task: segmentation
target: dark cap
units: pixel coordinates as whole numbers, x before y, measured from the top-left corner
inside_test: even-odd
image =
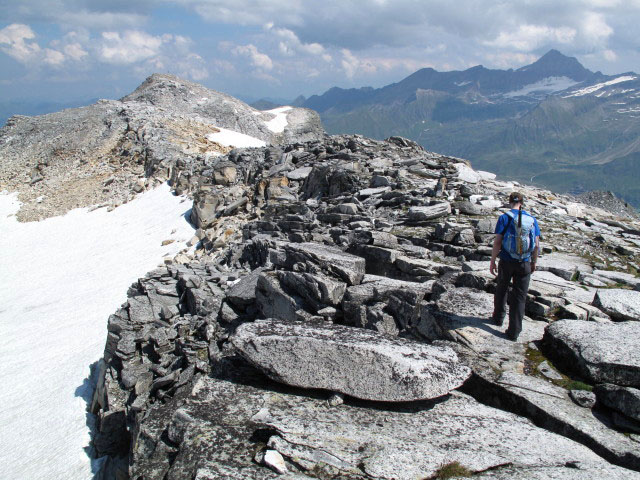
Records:
[[[512,192],[509,197],[509,204],[513,204],[517,203],[524,204],[524,196],[522,193],[518,192]]]

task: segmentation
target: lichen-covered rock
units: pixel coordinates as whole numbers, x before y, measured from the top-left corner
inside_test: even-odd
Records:
[[[562,365],[570,371],[576,372],[595,382],[602,383],[612,383],[623,386],[640,387],[640,323],[636,322],[608,323],[600,323],[577,320],[560,320],[551,324],[546,328],[544,339],[549,351],[558,361]]]
[[[417,222],[432,220],[441,217],[445,216],[451,213],[451,204],[448,202],[441,202],[430,206],[422,206],[412,207],[409,209],[408,216],[409,220]]]
[[[346,253],[337,248],[324,245],[304,242],[306,243],[285,243],[277,250],[273,252],[270,259],[273,264],[284,267],[291,268],[297,264],[303,264],[311,274],[317,271],[335,276],[351,285],[356,285],[360,283],[365,273],[365,262],[363,258]]]
[[[593,305],[599,308],[616,320],[631,320],[640,321],[640,292],[623,289],[599,289],[594,298]]]
[[[344,406],[337,408],[320,407],[315,400],[303,397],[285,399],[281,403],[269,402],[252,418],[257,424],[278,432],[269,441],[269,446],[309,469],[325,464],[332,466],[344,476],[362,471],[367,478],[409,480],[434,477],[442,466],[456,461],[472,472],[481,472],[508,464],[515,468],[535,468],[545,464],[548,469],[558,475],[572,472],[566,465],[576,462],[585,471],[605,469],[624,476],[626,469],[608,466],[603,460],[585,447],[554,434],[538,429],[527,420],[510,413],[481,405],[465,395],[455,392],[448,399],[434,404],[419,403],[392,410]]]
[[[611,384],[600,384],[595,387],[594,391],[599,402],[608,407],[616,410],[631,418],[640,421],[640,389],[628,387],[623,387]]]
[[[368,330],[321,323],[292,323],[268,318],[240,326],[231,340],[235,348],[250,362],[275,380],[290,385],[308,388],[318,388],[336,391],[361,399],[385,401],[406,401],[439,397],[460,386],[470,374],[469,368],[460,364],[456,354],[448,347],[431,345],[400,339],[387,338]]]

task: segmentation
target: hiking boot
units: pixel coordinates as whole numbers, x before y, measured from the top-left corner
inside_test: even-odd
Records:
[[[518,334],[513,334],[512,332],[506,331],[505,334],[507,338],[508,339],[514,342],[516,342],[518,338]]]
[[[499,327],[503,326],[504,320],[504,318],[499,319],[492,315],[490,318],[490,322],[491,324]]]

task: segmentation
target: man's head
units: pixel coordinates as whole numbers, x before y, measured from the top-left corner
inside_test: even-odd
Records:
[[[509,203],[511,207],[517,207],[524,204],[524,196],[519,192],[512,192],[509,197]]]

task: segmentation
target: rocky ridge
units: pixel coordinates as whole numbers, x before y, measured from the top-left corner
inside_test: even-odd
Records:
[[[640,249],[640,223],[539,189],[496,180],[493,174],[473,171],[466,161],[429,152],[399,136],[380,142],[357,136],[334,136],[284,145],[233,150],[211,162],[199,157],[174,166],[170,178],[176,192],[193,196],[192,222],[197,226],[194,255],[181,254],[131,285],[126,303],[108,320],[108,337],[92,410],[99,418],[94,444],[99,455],[108,455],[103,478],[349,478],[358,479],[433,478],[444,466],[458,462],[480,478],[640,478],[640,444],[637,401],[640,385],[635,354],[615,355],[615,339],[622,339],[635,351],[640,337],[640,321],[634,314],[640,290],[636,267]],[[512,189],[525,192],[527,209],[538,217],[543,233],[543,253],[529,291],[523,332],[518,342],[508,341],[503,328],[491,325],[493,278],[487,271],[495,222]],[[403,368],[397,354],[404,347],[408,356],[432,349],[443,361],[436,366]],[[433,394],[411,387],[431,382],[439,387]],[[391,396],[367,396],[367,392],[392,392]],[[375,361],[384,375],[370,374]]]
[[[191,162],[212,163],[218,156],[230,152],[233,142],[224,141],[224,128],[270,144],[288,143],[294,139],[310,140],[321,138],[324,133],[318,115],[310,110],[294,108],[282,110],[285,122],[272,123],[278,116],[278,112],[261,112],[232,97],[170,75],[154,74],[131,94],[119,100],[100,100],[96,104],[36,117],[13,116],[0,131],[0,190],[20,191],[19,200],[24,204],[17,216],[20,221],[36,220],[66,213],[73,208],[96,206],[114,207],[128,201],[136,194],[170,178],[175,167],[183,172]]]

